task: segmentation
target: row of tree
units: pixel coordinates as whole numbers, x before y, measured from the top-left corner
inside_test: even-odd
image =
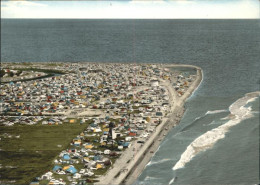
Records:
[[[19,70],[15,73],[11,71],[7,72],[4,71],[6,70],[1,69],[0,72],[0,77],[2,77],[6,74],[8,74],[9,77],[13,77],[15,75],[19,76],[22,72],[23,71]]]

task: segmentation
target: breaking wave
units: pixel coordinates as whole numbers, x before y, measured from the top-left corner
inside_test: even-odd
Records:
[[[155,152],[156,154],[158,152],[161,146],[159,144],[159,146]]]
[[[207,116],[208,115],[216,114],[226,112],[230,112],[227,110],[214,110],[212,111],[208,111],[202,116],[196,117],[193,122],[182,129],[182,131],[186,131],[190,128],[193,127],[194,123],[195,123],[199,120]],[[206,125],[205,123],[204,126]]]
[[[204,124],[204,127],[206,125],[207,126],[217,124],[217,121],[216,123],[214,119],[212,122],[207,125],[208,124]]]
[[[222,110],[218,110],[208,111],[202,116],[196,117],[193,122],[194,122],[202,118],[203,118],[208,115],[221,113],[225,112],[229,112],[230,111],[224,109]]]
[[[173,177],[169,183],[169,185],[170,185],[175,182],[176,178],[175,176],[174,179]]]
[[[200,86],[201,88],[201,85],[204,79],[204,74],[202,69],[201,72],[201,80],[199,84],[197,86],[192,92],[189,98],[189,100],[192,96],[193,98],[193,96],[198,89]]]
[[[216,110],[212,111],[207,111],[205,115],[212,114],[216,114],[224,112],[228,112],[228,110]]]
[[[198,116],[200,117],[196,117],[194,120],[194,122],[204,117],[205,116]]]
[[[258,98],[256,97],[252,98],[246,102],[248,103],[246,104],[253,102]]]
[[[256,97],[260,96],[260,91],[257,92],[249,93],[232,104],[229,108],[231,115],[226,123],[205,133],[197,138],[189,145],[181,156],[180,160],[176,163],[172,169],[175,170],[182,168],[186,165],[185,164],[192,160],[193,157],[197,155],[197,154],[210,148],[219,140],[224,138],[226,133],[227,133],[230,128],[238,124],[243,120],[247,119],[253,116],[251,109],[251,107],[245,107],[246,104],[255,100],[257,98]]]
[[[199,120],[205,117],[205,115],[203,116],[201,116],[194,119],[194,121],[192,121],[192,123],[188,125],[181,129],[181,132],[178,133],[181,133],[186,132],[188,130],[192,127],[193,127],[194,124]]]
[[[150,161],[147,165],[148,166],[156,164],[160,164],[165,162],[168,161],[172,161],[172,159],[166,158],[168,159],[163,159],[159,161],[155,161],[155,162]]]
[[[152,181],[157,179],[159,178],[148,176],[146,177],[145,177],[144,181]]]

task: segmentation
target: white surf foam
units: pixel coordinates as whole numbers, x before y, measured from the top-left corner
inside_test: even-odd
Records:
[[[258,98],[256,97],[253,98],[247,101],[247,104],[251,102],[253,102]]]
[[[155,152],[156,153],[157,153],[161,146],[160,144],[159,146]]]
[[[213,111],[208,111],[204,114],[206,115],[211,114],[215,114],[224,112],[228,112],[228,110],[215,110]]]
[[[212,114],[216,114],[224,112],[228,112],[228,110],[215,110],[211,111],[207,111],[203,116],[196,117],[193,122],[194,122],[200,119],[205,117],[207,115]]]
[[[159,178],[148,176],[146,177],[145,177],[144,181],[153,180],[157,179]]]
[[[152,164],[151,160],[146,166],[150,166]]]
[[[203,69],[202,71],[201,69],[201,73],[202,77],[200,82],[197,87],[193,90],[189,98],[188,98],[189,100],[192,96],[193,98],[193,96],[198,89],[202,83],[204,79]]]
[[[209,124],[203,124],[206,126],[217,124],[219,123],[215,122],[215,120],[214,120]]]
[[[204,116],[198,116],[200,117],[196,117],[194,120],[194,122],[202,118]]]
[[[171,180],[169,183],[169,185],[172,185],[170,184],[174,183],[175,179],[175,177],[172,179]]]
[[[163,159],[158,161],[151,161],[146,165],[148,166],[156,164],[160,164],[166,162],[166,161],[170,161],[173,159],[165,158],[167,159]]]
[[[229,110],[233,116],[231,119],[224,124],[205,133],[197,138],[189,145],[181,156],[180,160],[176,163],[172,169],[175,170],[182,168],[186,165],[185,164],[192,160],[193,157],[197,155],[197,154],[210,148],[219,140],[224,138],[226,133],[229,129],[230,128],[236,125],[242,121],[243,120],[252,117],[253,115],[251,111],[251,107],[244,107],[247,103],[249,101],[254,101],[255,97],[260,96],[260,92],[258,91],[259,92],[249,93],[247,94],[243,97],[239,99],[235,102],[229,107]]]

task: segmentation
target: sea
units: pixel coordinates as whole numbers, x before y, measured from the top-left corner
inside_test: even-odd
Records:
[[[245,99],[245,93],[260,91],[260,21],[256,19],[245,20],[241,19],[237,20],[144,20],[106,19],[102,20],[66,19],[1,19],[1,62],[119,62],[136,63],[191,64],[201,67],[203,71],[203,79],[200,85],[185,104],[186,111],[179,125],[172,129],[162,142],[161,145],[134,184],[160,185],[169,184],[259,184],[259,98]],[[243,115],[235,118],[229,115],[238,104],[243,108],[237,107],[235,112]],[[199,143],[206,147],[194,147]]]

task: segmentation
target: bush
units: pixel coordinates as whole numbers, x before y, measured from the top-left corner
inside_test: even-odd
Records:
[[[8,74],[11,78],[12,76],[13,78],[14,74],[13,72],[9,72]]]
[[[16,74],[18,76],[22,73],[21,69],[20,71],[19,69]]]
[[[0,77],[3,77],[5,74],[5,72],[2,68],[0,71]]]

